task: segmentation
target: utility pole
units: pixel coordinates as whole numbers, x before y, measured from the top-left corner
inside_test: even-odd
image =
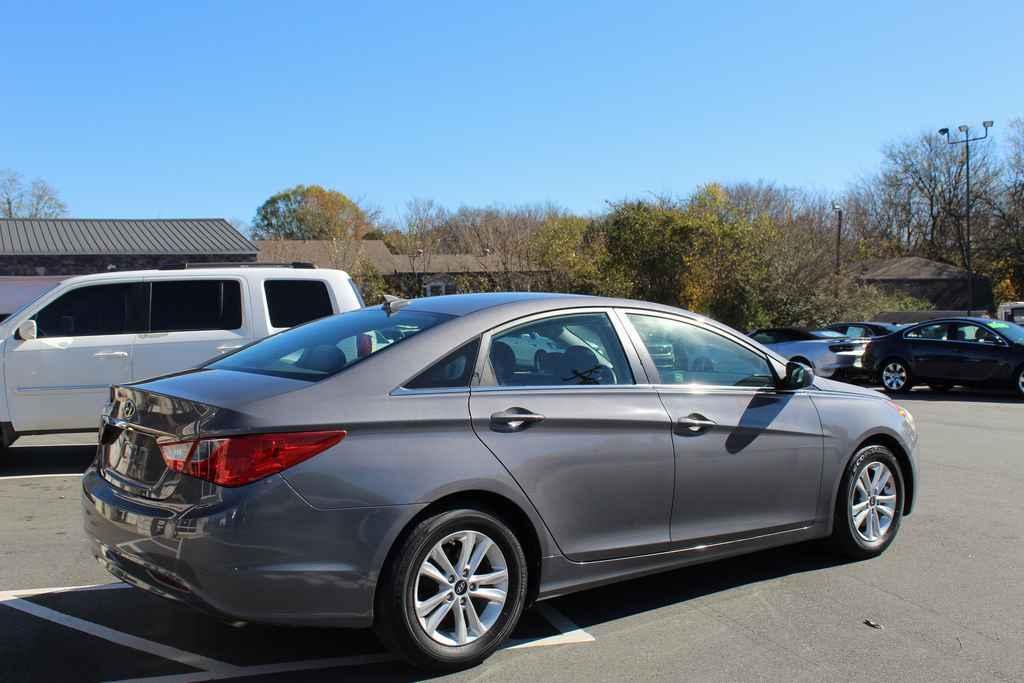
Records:
[[[843,209],[839,204],[834,202],[832,206],[833,211],[837,214],[837,220],[835,260],[834,281],[834,294],[837,301],[839,297],[839,287],[841,264],[841,238],[843,219]]]
[[[970,220],[971,214],[970,171],[970,143],[986,139],[989,131],[993,124],[991,120],[983,121],[984,135],[971,138],[969,132],[969,127],[965,125],[960,125],[957,130],[963,134],[963,139],[951,139],[949,128],[943,128],[938,131],[940,135],[945,136],[948,144],[952,145],[965,144],[965,162],[966,184],[965,213],[964,245],[963,250],[964,262],[967,272],[968,308],[967,312],[969,316],[973,314],[974,296],[974,285],[973,262]]]

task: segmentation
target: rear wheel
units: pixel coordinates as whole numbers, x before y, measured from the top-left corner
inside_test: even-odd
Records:
[[[892,452],[883,445],[868,445],[858,451],[845,471],[837,498],[831,541],[836,549],[843,554],[854,559],[866,559],[879,555],[891,544],[897,533],[901,522],[904,491],[902,475],[898,462]]]
[[[515,628],[525,605],[527,588],[527,564],[521,544],[506,524],[498,518],[483,510],[459,509],[439,513],[420,522],[400,544],[385,570],[377,589],[377,611],[375,627],[382,640],[394,651],[416,666],[436,671],[451,671],[476,665],[495,651]]]
[[[880,382],[886,391],[895,392],[903,392],[908,391],[913,387],[911,371],[905,362],[897,358],[892,358],[885,361],[882,365],[879,377]]]

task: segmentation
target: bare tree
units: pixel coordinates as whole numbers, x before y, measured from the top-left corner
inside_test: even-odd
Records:
[[[55,189],[42,179],[36,179],[27,184],[20,174],[10,169],[1,169],[0,174],[0,217],[9,218],[53,218],[65,215],[66,207]]]

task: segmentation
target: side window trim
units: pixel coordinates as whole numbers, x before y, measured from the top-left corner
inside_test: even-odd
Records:
[[[641,380],[646,379],[648,374],[635,350],[632,340],[628,335],[624,338],[623,333],[629,328],[623,328],[618,324],[616,309],[608,307],[591,307],[565,308],[525,316],[504,322],[484,332],[481,336],[481,342],[477,357],[477,362],[471,385],[472,391],[513,391],[554,390],[630,390],[646,384]],[[494,337],[510,329],[548,318],[599,313],[606,315],[618,340],[633,376],[633,382],[626,384],[504,386],[498,384],[489,360],[491,347]]]
[[[630,308],[615,309],[628,326],[630,337],[642,357],[646,373],[654,378],[652,385],[659,389],[682,390],[719,391],[723,390],[750,393],[774,391],[775,386],[753,387],[713,384],[690,385],[668,384],[662,383],[660,373],[639,332],[628,318],[628,314],[649,316],[689,325],[705,330],[737,345],[764,360],[776,381],[780,380],[776,364],[773,359],[741,338],[702,324],[699,319],[669,314],[664,312]]]

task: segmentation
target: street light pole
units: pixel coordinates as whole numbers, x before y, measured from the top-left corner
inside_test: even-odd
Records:
[[[967,271],[968,285],[968,315],[973,315],[974,293],[974,280],[970,217],[971,217],[970,170],[970,143],[986,139],[989,131],[993,124],[991,120],[983,121],[984,135],[971,138],[968,125],[960,125],[957,130],[964,135],[962,140],[951,139],[949,128],[942,128],[938,132],[946,138],[948,144],[952,145],[965,144],[965,166],[966,182],[964,248],[964,263]]]
[[[836,245],[835,258],[834,289],[835,298],[838,300],[839,294],[839,284],[841,264],[840,249],[841,251],[841,237],[843,218],[843,208],[837,203],[833,203],[832,208],[837,215]]]

